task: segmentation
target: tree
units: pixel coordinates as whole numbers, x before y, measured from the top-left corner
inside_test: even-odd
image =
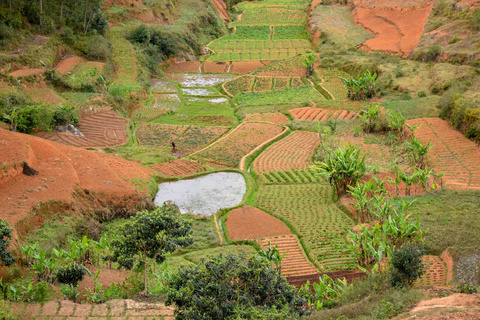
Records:
[[[390,281],[392,286],[401,287],[411,286],[416,279],[422,276],[425,272],[425,266],[422,260],[422,257],[425,253],[422,248],[407,243],[395,250],[393,252],[391,260],[392,266],[390,274]]]
[[[7,221],[3,219],[0,219],[0,261],[2,262],[7,266],[9,266],[13,264],[16,260],[8,249],[10,245],[11,234],[12,230],[9,225]]]
[[[324,162],[317,162],[311,167],[315,170],[319,172],[319,175],[328,178],[331,184],[335,185],[338,197],[345,194],[348,186],[355,186],[360,179],[364,176],[369,168],[365,163],[365,156],[360,157],[360,150],[355,148],[353,145],[349,145],[344,148],[340,147],[334,150],[329,151]]]
[[[168,282],[169,286],[166,305],[175,304],[176,319],[227,319],[234,316],[236,308],[249,307],[255,307],[263,309],[269,309],[273,307],[280,309],[287,305],[293,313],[304,314],[303,305],[307,304],[303,296],[297,294],[296,289],[292,286],[271,266],[271,262],[257,255],[246,258],[234,255],[221,255],[202,259],[197,265],[180,267],[178,271]]]
[[[147,270],[152,262],[161,263],[165,260],[165,255],[176,250],[178,246],[190,246],[193,242],[191,223],[179,217],[176,210],[173,206],[161,206],[150,212],[149,211],[137,212],[136,216],[132,217],[119,228],[118,239],[112,240],[111,247],[113,254],[106,258],[130,270],[136,262],[143,267],[144,275],[144,293],[147,293]]]
[[[303,64],[306,68],[306,75],[307,77],[311,77],[313,75],[314,69],[314,65],[316,57],[314,53],[308,53],[310,54],[306,54],[303,59]]]

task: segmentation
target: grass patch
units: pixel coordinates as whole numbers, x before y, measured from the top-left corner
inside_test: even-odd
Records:
[[[266,40],[270,39],[270,26],[237,26],[235,32],[235,33],[226,36],[220,39],[222,40]]]
[[[395,111],[400,111],[406,119],[412,119],[424,117],[438,117],[439,111],[436,107],[440,97],[436,96],[429,96],[421,98],[415,98],[408,100],[395,100],[385,101],[380,104],[386,108],[391,109]]]

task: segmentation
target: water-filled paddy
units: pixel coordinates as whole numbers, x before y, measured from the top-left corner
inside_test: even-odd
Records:
[[[168,81],[163,80],[154,78],[152,78],[150,84],[150,88],[153,93],[176,93],[178,92],[178,88],[176,87],[175,83]]]
[[[174,202],[180,209],[181,213],[189,213],[207,215],[212,215],[220,209],[235,206],[241,202],[246,191],[246,183],[243,175],[233,172],[220,172],[199,177],[194,179],[163,183],[159,184],[159,189],[155,198],[154,203],[159,206],[169,200]]]
[[[168,79],[179,83],[183,87],[209,87],[214,86],[218,84],[232,79],[238,77],[238,75],[230,74],[200,74],[178,73],[167,73],[166,76]]]

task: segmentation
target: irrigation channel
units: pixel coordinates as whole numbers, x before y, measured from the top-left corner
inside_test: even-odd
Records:
[[[188,213],[206,215],[212,215],[221,209],[236,206],[241,202],[246,191],[246,183],[242,174],[231,172],[219,172],[192,179],[161,183],[154,201],[155,205],[161,205],[166,201],[173,201],[179,208],[181,213]]]

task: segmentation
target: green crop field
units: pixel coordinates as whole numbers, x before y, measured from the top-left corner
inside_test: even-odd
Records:
[[[221,41],[232,40],[270,40],[270,26],[261,25],[259,26],[238,26],[235,28],[235,32],[229,35],[222,38]]]
[[[347,243],[342,229],[354,226],[354,221],[336,206],[333,201],[334,192],[330,185],[325,183],[295,183],[289,180],[287,184],[264,184],[260,186],[256,201],[256,206],[280,218],[292,226],[297,234],[303,241],[307,251],[321,269],[326,271],[351,269],[355,267],[355,262],[352,256],[344,252],[347,248]],[[276,181],[286,181],[293,178],[286,173]]]
[[[267,105],[271,104],[294,103],[307,102],[312,100],[317,101],[321,101],[325,99],[320,93],[310,86],[304,86],[302,87],[293,87],[285,89],[273,91],[261,92],[246,92],[236,96],[234,100],[238,105]]]
[[[241,20],[234,21],[230,24],[234,26],[253,25],[270,25],[274,26],[279,25],[301,25],[305,23],[306,17],[305,12],[302,6],[287,6],[283,7],[267,5],[260,3],[245,2],[236,6],[238,10],[243,10],[242,13]]]
[[[290,170],[288,171],[280,171],[267,173],[263,174],[258,177],[258,181],[262,184],[268,185],[275,184],[287,184],[310,183],[325,183],[324,179],[316,175],[313,170]]]
[[[295,39],[303,39],[308,40],[309,36],[306,27],[302,25],[298,26],[294,25],[296,26],[275,26],[274,29],[274,34],[273,38],[274,40]]]

